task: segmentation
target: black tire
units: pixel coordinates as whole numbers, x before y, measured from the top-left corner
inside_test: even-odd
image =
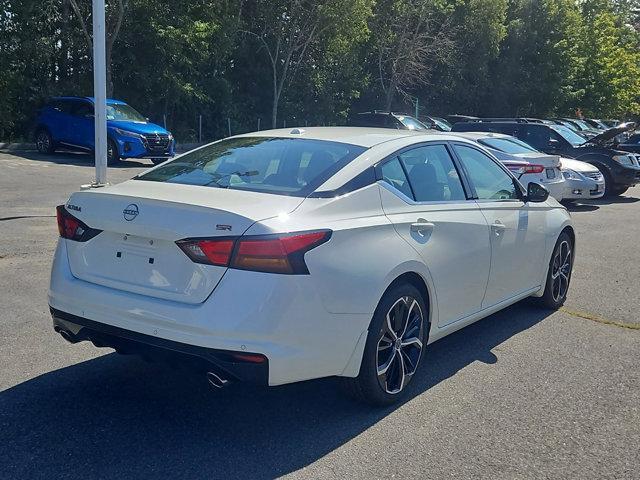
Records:
[[[554,310],[558,309],[564,304],[569,289],[573,265],[574,255],[573,257],[574,244],[570,235],[566,231],[561,233],[556,243],[549,263],[549,267],[546,281],[544,295],[537,300],[543,307]],[[568,250],[568,263],[566,260],[565,254]]]
[[[50,154],[54,153],[56,148],[55,143],[49,131],[44,128],[40,128],[36,133],[35,141],[37,150],[41,153]]]
[[[619,196],[625,193],[629,188],[628,186],[621,185],[617,185],[615,186],[614,186],[611,192],[611,196]]]
[[[112,139],[108,139],[107,146],[107,165],[111,166],[116,164],[120,161],[120,157],[116,143]]]
[[[395,403],[402,397],[419,366],[425,352],[429,330],[428,310],[422,295],[417,288],[407,282],[392,287],[384,294],[375,311],[368,334],[359,375],[355,378],[344,378],[344,385],[348,394],[357,400],[377,406],[385,406]],[[392,325],[388,328],[387,313]],[[402,330],[401,336],[396,334]]]
[[[605,180],[605,191],[604,196],[609,198],[621,195],[627,191],[630,186],[622,185],[614,183],[612,178],[610,174],[607,170],[601,169]]]

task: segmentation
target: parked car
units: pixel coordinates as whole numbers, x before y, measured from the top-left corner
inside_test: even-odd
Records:
[[[396,130],[332,127],[254,132],[218,141],[185,154],[118,185],[76,192],[57,211],[60,236],[52,267],[49,300],[55,330],[71,342],[85,340],[126,353],[143,353],[149,357],[188,357],[216,388],[237,380],[276,385],[329,376],[342,376],[350,393],[379,406],[395,402],[410,383],[430,343],[526,297],[534,296],[547,308],[559,308],[565,300],[571,277],[575,237],[569,214],[540,185],[530,184],[526,192],[505,167],[475,144],[452,135]]]
[[[358,127],[370,127],[391,128],[403,130],[429,130],[430,127],[426,125],[417,119],[411,116],[392,112],[372,111],[374,112],[367,112],[359,113],[352,117],[349,124]]]
[[[537,151],[517,138],[501,134],[481,132],[457,133],[461,137],[475,142],[486,149],[509,168],[527,189],[528,183],[538,183],[544,185],[553,197],[560,202],[563,198],[566,190],[564,177],[560,169],[560,158],[556,155],[549,155]],[[514,163],[514,160],[523,161],[527,164]]]
[[[560,124],[564,125],[570,128],[582,136],[588,139],[592,138],[602,132],[597,129],[592,127],[582,120],[566,118],[559,118],[554,120]]]
[[[443,131],[451,131],[451,127],[452,127],[451,123],[444,118],[440,117],[427,117],[433,120],[436,124],[440,126],[440,130]]]
[[[480,131],[502,133],[516,137],[540,151],[551,154],[572,158],[592,164],[601,171],[605,179],[605,195],[609,196],[620,195],[630,187],[640,182],[640,156],[614,148],[614,138],[623,132],[634,128],[634,124],[624,124],[606,131],[595,137],[588,140],[567,127],[560,125],[535,124],[531,123],[499,122],[486,123],[468,122],[455,124],[452,129],[457,132],[470,131]]]
[[[632,152],[640,155],[640,133],[635,133],[621,143],[617,144],[617,148],[618,148],[627,152]]]
[[[150,158],[157,164],[174,156],[175,142],[171,133],[162,127],[152,123],[132,107],[122,101],[110,99],[107,102],[107,133],[108,137],[107,160],[110,165],[126,158]],[[55,97],[50,99],[38,114],[36,128],[36,147],[42,153],[52,153],[59,148],[77,149],[83,151],[93,151],[95,146],[94,133],[94,100],[90,97]]]
[[[603,174],[594,166],[588,163],[573,159],[561,157],[561,168],[565,181],[565,191],[563,195],[563,204],[572,203],[578,200],[598,199],[605,195],[606,186]]]
[[[599,130],[606,130],[611,127],[607,125],[602,121],[598,119],[592,119],[584,118],[586,119],[582,119],[590,125],[590,126]]]

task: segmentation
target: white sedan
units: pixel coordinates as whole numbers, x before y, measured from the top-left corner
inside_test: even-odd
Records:
[[[377,405],[393,403],[408,387],[430,343],[531,295],[548,308],[558,308],[565,301],[572,272],[575,238],[569,214],[541,186],[531,182],[526,191],[505,167],[475,143],[447,134],[346,127],[262,131],[221,140],[185,154],[118,185],[78,192],[57,209],[60,235],[51,273],[49,300],[55,330],[71,343],[90,339],[95,345],[172,361],[182,360],[201,370],[215,388],[236,380],[275,385],[328,376],[342,376],[350,393]]]

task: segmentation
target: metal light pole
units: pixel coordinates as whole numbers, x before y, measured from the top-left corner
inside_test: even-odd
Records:
[[[106,53],[105,49],[106,37],[105,14],[105,0],[93,0],[93,9],[92,13],[93,25],[93,61],[95,114],[95,163],[96,173],[94,186],[99,187],[107,184],[107,131],[106,108]]]

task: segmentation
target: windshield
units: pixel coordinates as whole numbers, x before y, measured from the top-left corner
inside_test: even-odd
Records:
[[[536,150],[524,142],[514,138],[483,138],[479,139],[479,143],[503,152],[511,154],[517,154],[537,152]]]
[[[592,127],[582,120],[577,119],[572,121],[577,124],[583,130],[588,130],[592,128]]]
[[[398,116],[397,119],[406,127],[410,130],[426,130],[429,128],[421,122],[414,118],[409,116]]]
[[[563,125],[551,125],[550,127],[563,138],[573,146],[578,146],[584,144],[586,141],[586,139],[571,129]]]
[[[145,117],[140,114],[140,113],[130,106],[125,104],[110,104],[106,106],[106,112],[107,120],[126,121],[142,122],[146,123],[147,121]]]
[[[293,196],[307,196],[338,171],[367,149],[349,144],[319,140],[263,137],[239,137],[220,141],[193,151],[136,178],[140,180],[243,190]]]
[[[451,131],[451,125],[448,124],[439,119],[435,118],[432,117],[432,121],[443,131]]]

